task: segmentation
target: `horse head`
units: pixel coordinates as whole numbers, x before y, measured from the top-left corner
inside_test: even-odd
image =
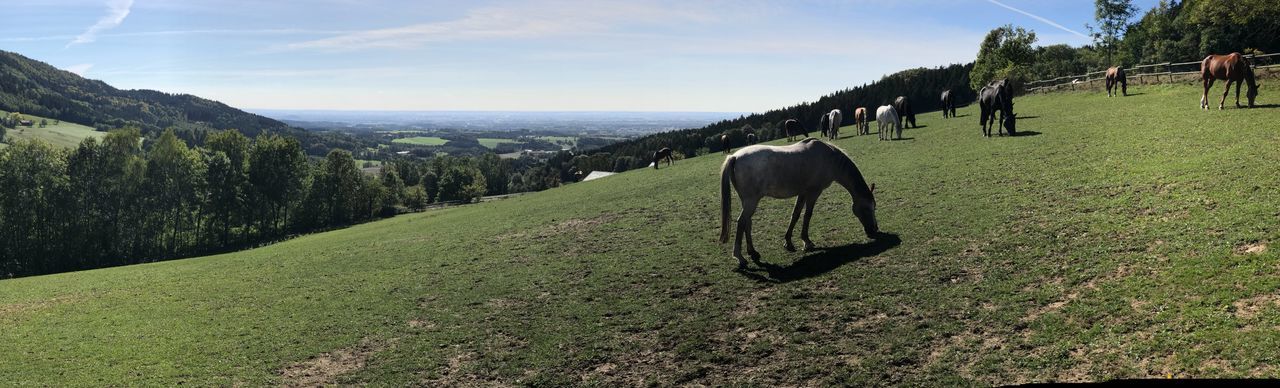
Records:
[[[1251,108],[1255,106],[1255,100],[1258,94],[1258,89],[1260,88],[1260,84],[1250,84],[1246,94],[1248,102],[1248,106]]]
[[[869,238],[874,238],[878,233],[878,223],[875,216],[876,204],[874,197],[875,186],[873,183],[870,187],[869,194],[866,198],[860,198],[854,201],[852,208],[853,213],[857,217],[864,228],[864,230]]]
[[[1011,136],[1016,134],[1016,113],[1010,113],[1008,117],[1004,119],[1004,128]]]

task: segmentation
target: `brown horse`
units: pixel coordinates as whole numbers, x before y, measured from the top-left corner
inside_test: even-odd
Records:
[[[673,151],[669,148],[664,147],[654,153],[653,160],[653,165],[656,170],[660,162],[665,159],[670,167],[673,161],[672,154]]]
[[[1118,85],[1120,90],[1124,96],[1127,96],[1127,79],[1123,67],[1109,67],[1106,72],[1106,86],[1108,97],[1113,97],[1113,89]]]
[[[1249,107],[1254,107],[1254,102],[1258,92],[1258,86],[1255,82],[1254,74],[1249,63],[1238,53],[1233,53],[1226,55],[1209,55],[1201,62],[1201,72],[1204,91],[1202,95],[1201,104],[1202,109],[1208,109],[1207,93],[1216,79],[1226,80],[1226,86],[1218,109],[1223,109],[1232,82],[1236,82],[1236,107],[1240,108],[1240,90],[1242,82],[1247,82],[1249,88],[1246,94]]]
[[[721,143],[722,147],[722,153],[728,154],[731,150],[729,138],[727,134],[723,134],[720,138]]]
[[[864,135],[869,134],[869,125],[867,121],[867,109],[864,107],[857,107],[854,112],[855,127],[857,128],[859,135]]]
[[[911,128],[916,128],[916,122],[911,103],[905,96],[899,96],[893,101],[892,105],[899,118],[900,122],[899,126],[905,127],[909,124]]]
[[[796,119],[786,119],[782,126],[788,141],[793,141],[794,137],[802,135],[806,138],[808,138],[809,134],[799,123]]]

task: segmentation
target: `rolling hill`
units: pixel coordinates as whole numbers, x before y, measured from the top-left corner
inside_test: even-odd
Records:
[[[0,51],[0,110],[14,111],[71,122],[102,129],[110,129],[130,125],[137,126],[145,132],[157,132],[166,128],[177,128],[180,132],[195,133],[212,130],[237,129],[251,137],[265,131],[271,131],[299,136],[307,132],[269,118],[239,110],[218,102],[186,94],[172,94],[150,90],[120,90],[101,81],[85,79],[75,74],[12,52]]]
[[[37,124],[31,127],[20,126],[13,129],[7,129],[6,139],[40,139],[56,146],[67,148],[74,148],[83,140],[90,137],[101,139],[107,133],[97,131],[93,128],[78,124],[27,114],[23,116]],[[42,120],[46,120],[47,126],[42,128],[37,125]],[[0,111],[0,114],[8,114],[9,112]]]
[[[756,237],[765,262],[738,273],[725,245],[717,245],[719,154],[683,160],[669,168],[640,170],[499,201],[397,217],[235,253],[133,266],[0,281],[0,380],[37,385],[263,385],[267,384],[490,385],[504,384],[911,385],[995,384],[1142,377],[1276,377],[1274,349],[1280,338],[1280,258],[1268,245],[1280,240],[1280,184],[1276,104],[1245,110],[1197,111],[1197,86],[1131,86],[1132,97],[1108,98],[1097,92],[1019,97],[1019,137],[981,138],[974,106],[959,109],[960,118],[943,120],[937,111],[918,115],[921,128],[904,130],[906,140],[883,143],[846,128],[838,141],[877,188],[879,226],[891,236],[869,242],[849,210],[849,198],[835,188],[819,199],[813,222],[814,253],[789,253],[780,248],[792,201],[765,199],[756,215]]]

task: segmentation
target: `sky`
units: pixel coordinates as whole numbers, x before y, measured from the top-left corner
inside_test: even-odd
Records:
[[[972,62],[982,37],[992,29],[1009,23],[1036,31],[1039,45],[1066,43],[1077,47],[1090,42],[1085,24],[1094,22],[1092,0],[962,0],[668,1],[664,0],[528,1],[200,0],[5,0],[6,23],[0,24],[0,47],[123,89],[148,89],[197,95],[247,109],[557,111],[663,111],[756,112],[783,107],[870,82],[902,69]],[[1158,0],[1135,0],[1142,13]]]

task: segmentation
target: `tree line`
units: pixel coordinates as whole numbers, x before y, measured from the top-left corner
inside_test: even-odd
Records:
[[[1009,78],[1018,92],[1030,81],[1082,74],[1118,66],[1130,67],[1141,64],[1196,61],[1210,54],[1224,54],[1233,52],[1260,54],[1280,51],[1280,2],[1265,0],[1220,1],[1206,0],[1162,1],[1147,11],[1135,22],[1128,23],[1139,11],[1127,0],[1095,0],[1098,30],[1094,35],[1094,44],[1078,47],[1062,44],[1037,47],[1035,32],[1009,25],[994,29],[987,34],[980,46],[969,85],[976,90],[991,80]]]
[[[26,276],[139,263],[220,252],[283,238],[289,235],[354,224],[443,201],[469,201],[485,194],[506,192],[513,163],[492,157],[469,158],[440,157],[427,161],[393,160],[377,174],[362,173],[347,150],[331,150],[324,158],[309,158],[296,138],[264,133],[252,140],[234,129],[210,134],[202,147],[191,147],[169,129],[153,140],[145,139],[136,127],[110,131],[103,139],[87,138],[75,149],[62,149],[39,140],[17,140],[0,149],[0,261],[0,277]]]

